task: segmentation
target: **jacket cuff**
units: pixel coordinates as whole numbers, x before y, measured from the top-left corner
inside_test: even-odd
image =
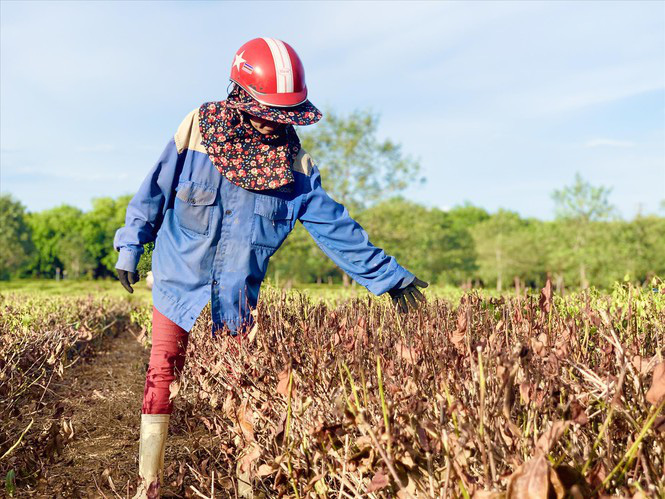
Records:
[[[389,278],[385,279],[378,279],[366,286],[369,291],[376,295],[380,295],[394,288],[401,289],[409,285],[415,279],[415,275],[410,272],[396,262],[393,257],[391,264],[392,268],[388,270]]]
[[[137,266],[140,259],[141,253],[135,251],[126,247],[124,247],[119,250],[119,254],[117,262],[114,268],[118,269],[125,270],[129,272],[136,272]]]

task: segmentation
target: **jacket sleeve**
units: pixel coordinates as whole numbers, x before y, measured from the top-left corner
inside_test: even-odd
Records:
[[[332,199],[322,187],[320,174],[316,165],[311,165],[311,190],[305,195],[298,218],[327,256],[353,279],[374,294],[379,295],[395,287],[403,288],[413,281],[414,275],[398,264],[395,258],[387,255],[384,251],[372,244],[366,231],[349,214],[347,209],[341,204]]]
[[[139,259],[144,250],[142,245],[154,241],[160,227],[174,189],[174,182],[177,178],[176,173],[178,162],[178,153],[174,139],[171,139],[157,162],[148,173],[134,196],[129,203],[126,212],[125,225],[116,231],[114,239],[114,249],[120,253],[115,268],[135,272]]]

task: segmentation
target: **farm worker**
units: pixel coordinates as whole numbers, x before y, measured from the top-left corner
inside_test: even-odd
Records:
[[[120,282],[131,293],[138,278],[136,268],[145,243],[156,242],[152,256],[153,288],[152,346],[142,408],[139,466],[141,484],[137,497],[155,496],[160,486],[166,435],[172,404],[169,400],[169,386],[183,366],[189,332],[205,305],[211,300],[213,333],[241,334],[251,327],[260,287],[270,260],[299,219],[320,247],[345,272],[377,296],[387,292],[404,313],[424,298],[417,288],[428,286],[371,243],[365,230],[350,217],[345,207],[332,199],[323,188],[320,173],[312,158],[302,148],[294,128],[319,122],[322,113],[308,101],[303,65],[292,46],[273,38],[256,38],[244,44],[235,54],[231,68],[232,87],[225,101],[205,103],[187,115],[127,207],[125,225],[115,234],[114,247],[120,252],[116,267]]]

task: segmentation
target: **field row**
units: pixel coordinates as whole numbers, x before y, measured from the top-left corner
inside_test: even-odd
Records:
[[[353,299],[333,308],[299,294],[272,292],[262,297],[257,334],[239,343],[234,340],[210,341],[206,317],[193,332],[181,394],[185,392],[184,420],[198,418],[214,436],[212,443],[197,449],[199,491],[234,487],[229,477],[239,474],[265,495],[356,497],[362,495],[394,497],[505,497],[565,497],[584,497],[599,493],[665,495],[665,422],[662,413],[665,390],[665,295],[618,285],[612,295],[584,294],[561,299],[553,297],[548,287],[538,296],[502,299],[466,295],[458,306],[434,298],[415,315],[399,316],[381,299]]]
[[[14,294],[0,294],[0,465],[7,487],[6,493],[13,491],[14,483],[28,477],[35,478],[62,448],[62,432],[72,431],[72,428],[58,428],[62,421],[59,415],[61,409],[51,396],[55,384],[66,383],[68,370],[83,359],[92,358],[103,341],[111,341],[119,332],[128,328],[139,308],[131,302],[117,297],[79,297],[73,298],[22,293]]]
[[[559,298],[547,287],[539,295],[504,298],[465,294],[458,304],[434,297],[415,314],[397,315],[386,299],[368,297],[326,302],[295,291],[264,290],[257,315],[258,327],[244,339],[210,338],[211,319],[207,308],[192,331],[185,372],[172,391],[178,395],[171,430],[187,447],[167,450],[166,486],[176,493],[227,497],[253,488],[255,496],[330,497],[520,497],[528,492],[534,497],[585,497],[596,494],[664,496],[665,492],[665,398],[665,295],[618,284],[612,294],[587,293]],[[58,443],[47,428],[30,428],[40,413],[59,409],[47,406],[52,379],[67,379],[67,368],[94,351],[100,342],[129,327],[150,334],[150,305],[118,297],[70,298],[23,294],[0,295],[0,452],[3,474],[19,473],[9,481],[39,476]],[[135,457],[133,436],[127,438],[126,466],[132,470]]]

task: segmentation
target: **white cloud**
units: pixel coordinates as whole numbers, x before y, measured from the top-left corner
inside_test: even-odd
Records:
[[[626,148],[635,147],[636,143],[632,141],[622,140],[618,140],[606,138],[597,138],[588,141],[584,146],[592,148],[597,147],[613,147]]]

